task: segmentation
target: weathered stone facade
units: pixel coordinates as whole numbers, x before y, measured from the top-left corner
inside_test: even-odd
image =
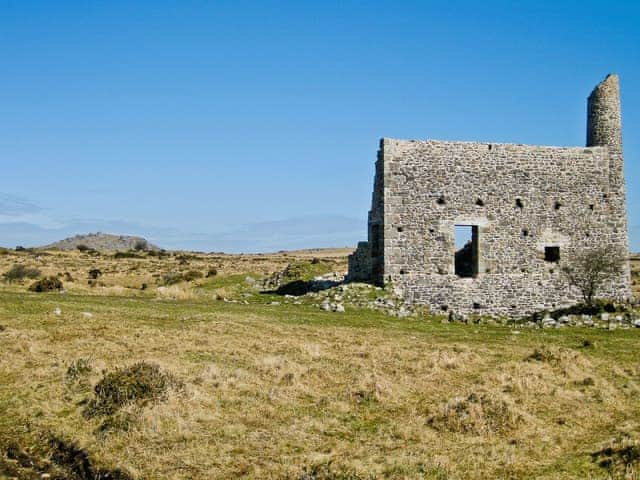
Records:
[[[428,305],[434,311],[507,315],[517,315],[574,304],[579,300],[578,292],[568,288],[562,280],[559,263],[582,249],[604,246],[628,253],[628,240],[623,167],[618,76],[610,75],[593,90],[588,102],[587,147],[551,147],[508,144],[381,139],[378,155],[367,242],[361,242],[349,262],[349,279],[383,284],[389,282],[411,303]],[[473,226],[473,276],[463,278],[456,274],[454,228],[459,225]],[[630,297],[630,272],[627,264],[622,274],[604,287],[603,296],[624,300]]]

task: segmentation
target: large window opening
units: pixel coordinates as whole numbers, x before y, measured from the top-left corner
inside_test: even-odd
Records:
[[[478,274],[479,268],[478,233],[478,227],[474,225],[455,225],[455,274],[460,277],[474,277]]]

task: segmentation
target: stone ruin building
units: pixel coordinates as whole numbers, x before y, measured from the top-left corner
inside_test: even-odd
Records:
[[[472,313],[511,316],[567,306],[579,302],[578,292],[568,288],[563,279],[559,264],[582,249],[605,246],[628,254],[628,240],[621,130],[621,114],[618,76],[610,75],[592,91],[587,103],[587,147],[558,147],[449,141],[381,139],[377,158],[372,203],[368,219],[368,241],[360,243],[349,259],[348,280],[392,285],[409,303],[427,305],[432,312]],[[621,274],[605,286],[601,295],[620,300],[631,298],[629,263]],[[455,233],[457,226],[469,228],[471,240],[456,253]]]

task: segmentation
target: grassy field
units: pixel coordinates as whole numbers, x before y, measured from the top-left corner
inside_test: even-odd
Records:
[[[245,277],[259,278],[279,270],[295,259],[317,257],[314,272],[345,269],[344,251],[246,256],[201,255],[118,259],[74,253],[0,255],[0,272],[17,263],[38,267],[45,274],[69,274],[64,293],[27,293],[29,281],[6,283],[0,289],[0,478],[275,479],[319,480],[323,479],[640,478],[640,330],[581,329],[540,330],[506,326],[449,324],[436,317],[395,318],[348,306],[345,313],[324,312],[308,304],[284,303],[282,297],[253,291]],[[115,398],[95,391],[140,362],[160,368],[150,373],[151,383],[135,376],[127,395]],[[168,273],[197,270],[204,276],[167,287],[161,284]],[[91,287],[86,275],[94,267],[103,273]],[[95,408],[111,398],[114,408]],[[175,295],[162,294],[163,289],[174,288]],[[212,266],[218,274],[205,277]],[[221,298],[244,300],[235,304]]]

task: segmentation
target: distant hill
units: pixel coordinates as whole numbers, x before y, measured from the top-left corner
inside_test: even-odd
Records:
[[[39,248],[44,249],[73,250],[77,249],[80,244],[90,248],[101,251],[126,251],[132,249],[140,249],[142,245],[145,250],[158,250],[160,248],[150,243],[145,239],[137,236],[119,235],[98,232],[84,235],[76,235]]]

